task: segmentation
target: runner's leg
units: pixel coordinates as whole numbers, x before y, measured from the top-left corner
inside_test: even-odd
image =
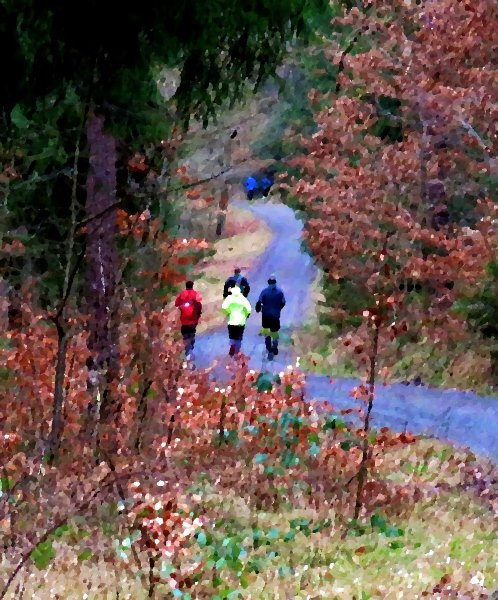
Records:
[[[232,356],[235,354],[235,334],[236,336],[233,325],[228,325],[229,345],[229,355]]]
[[[262,316],[262,330],[265,336],[265,345],[268,355],[268,359],[271,360],[273,359],[272,343],[271,330],[273,323],[271,317],[266,316]]]
[[[186,354],[188,353],[189,345],[188,333],[188,329],[187,326],[183,325],[181,327],[181,332],[184,345],[185,353]]]
[[[243,336],[245,327],[246,326],[243,325],[239,326],[235,326],[237,329],[235,333],[236,337],[235,342],[235,352],[236,354],[240,352]]]
[[[274,355],[278,355],[278,343],[279,339],[280,319],[278,318],[274,318],[273,321],[271,330],[272,334],[271,333],[272,341],[272,352]]]
[[[189,355],[192,351],[194,346],[195,340],[196,326],[191,326],[185,325],[181,327],[184,344],[185,350],[186,355]]]
[[[196,332],[196,326],[192,326],[191,328],[190,337],[190,341],[189,354],[192,354],[194,349]]]

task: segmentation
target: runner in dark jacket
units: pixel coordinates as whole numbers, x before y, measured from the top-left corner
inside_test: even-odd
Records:
[[[263,198],[266,198],[270,192],[272,186],[274,182],[274,177],[272,172],[268,172],[268,173],[264,175],[260,182],[260,187],[262,191],[262,194]]]
[[[229,294],[229,290],[236,285],[240,287],[243,295],[247,298],[250,288],[247,278],[241,275],[241,270],[238,266],[234,270],[234,274],[227,279],[224,285],[223,297],[226,298]]]
[[[273,274],[268,280],[268,287],[262,291],[256,304],[256,312],[262,312],[262,327],[261,334],[265,336],[265,344],[268,354],[268,359],[272,360],[274,356],[278,354],[278,342],[280,326],[280,313],[286,302],[284,294],[282,290],[276,286],[276,279]]]

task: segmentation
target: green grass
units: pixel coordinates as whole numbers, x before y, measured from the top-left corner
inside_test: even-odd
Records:
[[[396,484],[415,487],[421,492],[419,501],[402,501],[396,506],[384,506],[352,525],[344,538],[346,518],[333,499],[314,508],[299,501],[307,494],[302,481],[295,481],[292,493],[284,495],[278,508],[256,509],[253,502],[233,489],[221,488],[209,473],[197,472],[187,494],[208,518],[207,524],[191,541],[189,562],[202,560],[205,564],[197,585],[190,590],[190,595],[174,596],[168,584],[158,584],[156,598],[241,598],[257,600],[323,598],[330,600],[418,598],[424,592],[431,591],[444,575],[450,575],[453,588],[476,596],[479,591],[494,589],[498,562],[498,522],[488,507],[478,501],[471,491],[461,491],[464,480],[460,464],[473,458],[433,440],[421,440],[412,445],[387,451],[377,475]],[[112,525],[112,513],[103,506],[99,511],[105,526],[78,531],[72,524],[52,541],[55,557],[49,552],[37,557],[38,567],[31,565],[29,578],[24,576],[25,596],[42,600],[51,598],[82,599],[85,592],[94,600],[119,597],[140,600],[148,594],[124,562],[115,559],[114,564],[103,558],[127,551],[126,533]],[[166,578],[175,571],[166,559],[162,564],[161,574]],[[121,540],[121,546],[112,550],[114,538]],[[443,491],[437,484],[445,484],[449,491]]]
[[[235,534],[227,538],[224,529],[211,542],[217,558],[220,554],[215,545],[228,541],[227,546],[235,544],[248,555],[234,567],[244,569],[243,584],[248,587],[240,587],[240,576],[236,577],[229,561],[220,562],[220,578],[225,580],[231,589],[239,589],[243,598],[263,599],[320,597],[329,598],[399,598],[402,591],[411,589],[412,598],[436,584],[445,573],[453,573],[455,585],[466,586],[477,571],[483,574],[485,586],[491,587],[494,582],[498,553],[496,524],[483,508],[466,498],[446,495],[419,505],[408,518],[392,525],[393,536],[389,536],[370,525],[366,525],[364,532],[341,539],[342,528],[335,526],[335,516],[332,511],[321,515],[314,511],[286,510],[277,515],[263,512],[233,512],[226,508],[230,503],[225,495],[217,498]],[[327,518],[331,520],[331,526],[313,533]],[[253,542],[256,530],[259,535],[259,546],[254,549]],[[301,522],[301,532],[296,524],[297,520]],[[232,507],[239,505],[234,497]],[[210,552],[206,550],[205,555],[209,560]]]
[[[453,488],[464,481],[459,465],[469,457],[433,440],[422,440],[413,445],[389,453],[381,470],[386,477],[400,484],[412,483],[422,491],[422,499],[410,509],[388,517],[378,513],[355,528],[343,540],[344,520],[333,508],[297,509],[285,503],[275,512],[256,510],[234,492],[219,492],[213,485],[205,484],[202,494],[203,500],[217,516],[216,527],[212,528],[202,549],[204,559],[218,561],[220,581],[232,590],[238,589],[242,598],[262,599],[313,598],[341,599],[346,598],[375,598],[382,599],[415,598],[424,591],[431,590],[445,574],[450,574],[455,589],[478,589],[470,582],[474,576],[481,580],[485,588],[493,589],[498,561],[498,524],[492,513],[468,492],[437,492],[436,484],[447,484]],[[231,557],[235,547],[236,561]]]

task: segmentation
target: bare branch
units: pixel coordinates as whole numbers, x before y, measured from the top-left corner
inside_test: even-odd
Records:
[[[488,163],[494,158],[490,155],[490,150],[487,144],[483,140],[473,127],[466,121],[462,118],[459,118],[458,121],[459,123],[473,138],[477,140],[480,146],[485,152]]]
[[[179,186],[171,188],[167,193],[188,189],[216,179],[231,171],[247,161],[249,159],[244,159],[239,162],[224,169],[214,175]],[[99,218],[105,215],[110,211],[118,207],[123,203],[123,199],[120,199],[95,215],[90,216],[77,223],[77,228],[83,227],[90,222]]]

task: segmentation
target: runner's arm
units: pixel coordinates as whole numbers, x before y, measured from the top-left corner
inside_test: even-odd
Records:
[[[198,318],[202,315],[202,297],[200,293],[197,293],[196,297]]]
[[[228,278],[225,283],[224,286],[223,297],[226,298],[227,298],[229,294],[229,290],[231,289],[233,281],[231,278]]]
[[[244,293],[245,297],[247,297],[250,291],[250,286],[247,279],[244,276],[243,281],[244,289]]]
[[[262,291],[257,302],[255,308],[257,313],[261,312],[263,301],[263,293]]]
[[[223,302],[221,308],[222,311],[227,314],[230,312],[229,305],[230,307],[230,300],[227,296]]]

